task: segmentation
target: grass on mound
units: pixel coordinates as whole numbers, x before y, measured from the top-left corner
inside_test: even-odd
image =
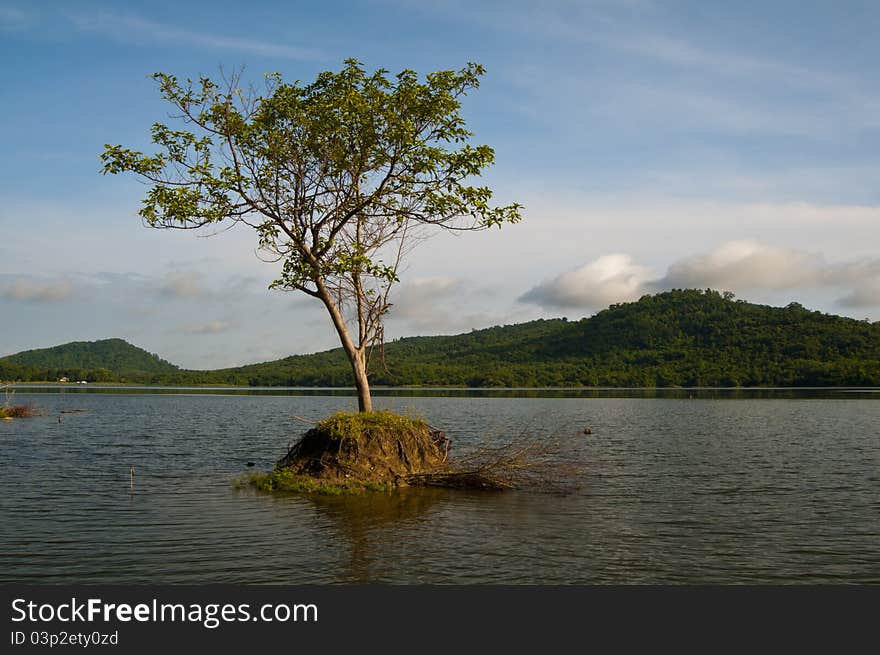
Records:
[[[378,466],[376,444],[395,444],[394,448],[380,448],[383,452],[388,451],[392,461],[397,455],[397,448],[417,434],[430,441],[431,429],[423,419],[402,415],[386,410],[367,413],[351,412],[339,412],[321,421],[301,439],[297,452],[317,448],[317,452],[298,458],[294,457],[292,466],[283,458],[272,472],[264,473],[251,473],[236,480],[235,487],[251,486],[266,492],[284,491],[328,495],[359,493],[366,491],[387,491],[398,485],[393,476],[374,474]],[[310,465],[316,458],[327,464],[318,475]]]
[[[339,412],[318,423],[317,429],[335,440],[358,439],[365,433],[390,436],[428,429],[430,428],[424,420],[397,414],[388,410],[383,410],[368,413],[348,412]]]
[[[358,494],[368,491],[390,491],[394,486],[388,483],[372,482],[362,482],[353,480],[339,481],[328,481],[297,473],[289,469],[278,469],[267,473],[256,472],[244,475],[234,482],[234,486],[239,489],[249,487],[253,487],[260,491],[267,492],[289,492],[308,493],[333,496],[347,494]]]
[[[557,438],[525,437],[497,445],[492,444],[453,459],[449,458],[449,442],[444,433],[433,429],[422,419],[398,415],[388,410],[370,413],[338,413],[320,422],[300,438],[276,464],[272,472],[247,474],[236,482],[236,487],[252,486],[264,492],[293,492],[336,495],[389,490],[406,486],[429,486],[492,491],[528,487],[561,490],[567,481],[576,479],[579,466],[570,459],[570,448]]]

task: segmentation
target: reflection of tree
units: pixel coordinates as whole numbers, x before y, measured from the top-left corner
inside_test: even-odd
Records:
[[[422,520],[437,503],[447,499],[452,492],[444,489],[404,488],[389,493],[369,492],[359,495],[331,496],[305,495],[320,515],[330,520],[342,539],[350,546],[348,565],[344,571],[340,571],[341,580],[351,583],[366,583],[375,581],[376,577],[374,569],[376,562],[381,555],[381,545],[390,538],[387,533],[397,531],[406,524]]]

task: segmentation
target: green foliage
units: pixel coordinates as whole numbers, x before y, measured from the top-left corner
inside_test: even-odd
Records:
[[[136,370],[148,372],[165,372],[177,370],[177,367],[156,355],[134,346],[121,339],[108,339],[95,341],[72,342],[55,347],[25,351],[3,358],[3,362],[28,366],[49,366],[61,368],[84,369],[106,369],[111,371]]]
[[[378,249],[390,242],[409,221],[445,227],[484,228],[520,220],[519,205],[492,208],[490,188],[469,183],[495,161],[491,147],[466,143],[471,136],[460,114],[460,96],[477,87],[484,68],[474,63],[459,71],[438,71],[422,79],[410,69],[391,77],[382,69],[369,74],[356,59],[348,59],[340,72],[322,72],[312,84],[285,83],[279,74],[268,75],[263,96],[241,88],[235,75],[224,88],[207,78],[182,82],[172,75],[155,73],[162,97],[177,109],[187,129],[173,129],[159,122],[152,127],[152,141],[160,150],[151,155],[108,143],[101,156],[104,174],[134,173],[151,184],[139,214],[153,227],[198,227],[226,220],[245,222],[256,229],[261,247],[279,256],[283,272],[272,286],[320,293],[320,280],[365,276],[389,283],[396,281],[396,267],[382,261]]]
[[[399,265],[416,232],[428,227],[477,230],[520,221],[520,205],[491,206],[492,190],[472,183],[494,160],[494,151],[488,145],[473,145],[460,112],[462,96],[478,86],[483,67],[472,63],[458,71],[437,71],[422,78],[407,69],[390,78],[383,68],[369,74],[358,60],[348,58],[339,72],[322,72],[311,84],[285,83],[278,73],[267,77],[263,95],[242,86],[236,73],[222,87],[207,78],[182,82],[172,75],[157,72],[153,77],[185,129],[174,129],[159,122],[152,127],[152,140],[159,150],[151,155],[107,143],[101,156],[104,174],[133,173],[150,185],[139,213],[149,227],[195,229],[224,221],[244,223],[256,231],[259,248],[280,265],[280,274],[269,287],[301,291],[324,302],[351,365],[362,411],[371,409],[365,352],[382,337],[382,318],[389,310],[388,291],[398,279]],[[358,326],[353,339],[347,325]]]
[[[880,386],[880,325],[807,310],[795,303],[782,308],[747,303],[712,291],[677,290],[614,306],[580,321],[553,319],[490,328],[453,336],[402,338],[386,345],[385,358],[388,370],[376,366],[372,372],[372,382],[385,385],[504,387],[581,386]],[[233,384],[257,386],[350,386],[350,366],[341,349],[246,366],[212,371],[172,371],[150,374],[148,382],[171,384]],[[0,359],[0,379],[58,379],[41,369],[10,368]]]
[[[404,434],[429,429],[424,420],[405,416],[390,411],[384,410],[367,413],[358,413],[339,412],[318,423],[317,429],[332,439],[340,441],[351,439],[357,441],[363,434],[368,433],[378,436]]]
[[[107,339],[90,342],[73,342],[49,348],[24,351],[0,359],[0,377],[11,379],[29,379],[56,380],[65,377],[75,380],[86,380],[90,382],[107,382],[118,381],[119,375],[127,372],[138,373],[142,379],[151,374],[163,373],[168,374],[178,371],[178,367],[140,348],[134,346],[121,339]],[[35,370],[43,371],[42,377],[34,378],[27,374]]]
[[[332,482],[296,473],[289,469],[277,469],[268,473],[257,472],[244,475],[233,482],[234,487],[240,489],[251,486],[262,492],[289,492],[336,496],[346,494],[358,494],[368,491],[389,491],[394,487],[390,484],[372,481],[364,482],[349,480],[338,482]]]
[[[828,386],[835,385],[880,386],[880,325],[806,310],[797,304],[782,308],[745,303],[712,291],[677,290],[614,306],[582,321],[540,320],[516,325],[500,326],[453,336],[404,338],[385,345],[386,370],[375,367],[372,373],[373,384],[398,385],[498,387],[581,386]],[[227,370],[228,378],[254,385],[345,386],[345,358],[339,349]]]

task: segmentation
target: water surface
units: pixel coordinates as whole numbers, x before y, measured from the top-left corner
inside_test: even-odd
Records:
[[[448,432],[459,450],[522,436],[558,436],[572,459],[583,463],[572,492],[564,495],[534,491],[490,493],[414,489],[341,498],[267,495],[233,489],[231,482],[252,461],[267,470],[306,424],[339,409],[353,408],[354,398],[325,391],[245,393],[235,390],[124,390],[123,394],[71,388],[18,390],[17,402],[35,401],[48,415],[33,419],[0,422],[0,582],[72,583],[421,583],[879,583],[880,567],[880,394],[856,390],[789,392],[613,392],[579,393],[481,394],[446,391],[444,395],[378,395],[376,405],[420,414]],[[135,492],[130,492],[130,467],[135,466]]]

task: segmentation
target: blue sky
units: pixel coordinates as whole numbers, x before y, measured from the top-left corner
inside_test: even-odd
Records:
[[[391,336],[455,332],[548,316],[576,317],[665,288],[692,286],[730,290],[749,300],[781,305],[795,300],[809,307],[859,318],[880,319],[880,42],[880,5],[873,2],[686,2],[587,0],[578,2],[382,1],[342,2],[0,2],[0,48],[5,74],[0,97],[4,132],[0,152],[0,355],[80,339],[122,337],[184,366],[210,368],[257,361],[336,346],[330,323],[312,300],[265,289],[275,272],[254,255],[255,237],[238,228],[211,238],[145,229],[135,215],[144,189],[135,179],[101,176],[98,156],[105,142],[146,148],[149,125],[168,116],[148,75],[157,70],[188,77],[242,66],[255,82],[270,70],[304,82],[354,56],[370,67],[426,72],[480,62],[488,69],[481,88],[466,99],[464,113],[478,140],[496,148],[496,164],[486,177],[499,201],[525,204],[524,223],[488,233],[436,237],[412,253],[386,332]]]

